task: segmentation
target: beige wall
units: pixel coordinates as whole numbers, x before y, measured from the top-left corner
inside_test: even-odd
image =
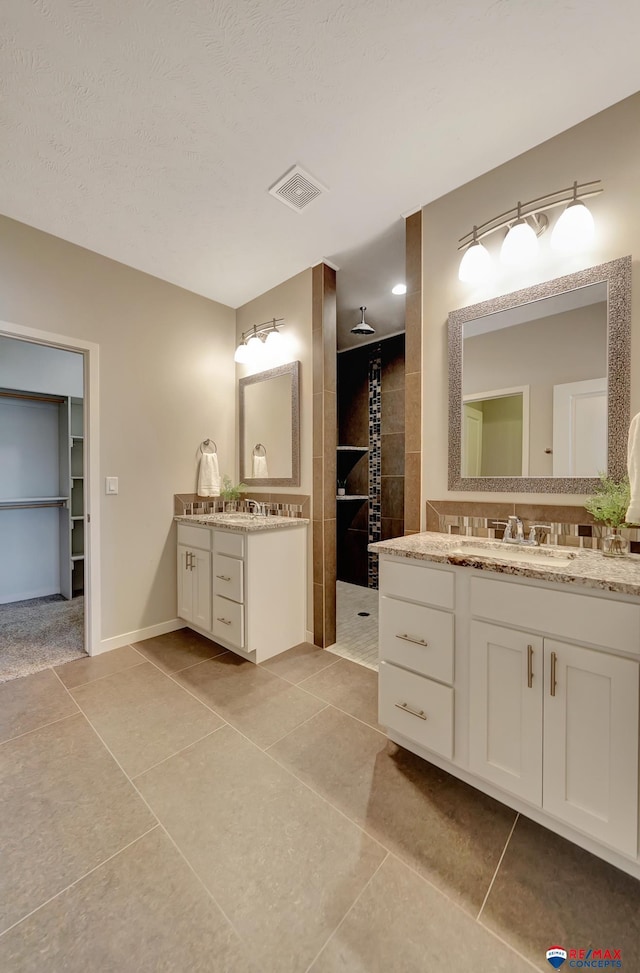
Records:
[[[309,268],[237,309],[236,316],[236,340],[240,339],[242,333],[253,326],[275,318],[283,318],[285,325],[281,332],[287,343],[287,361],[300,361],[300,468],[301,478],[299,487],[268,487],[255,489],[274,494],[302,494],[311,496],[313,487],[313,432],[312,413],[313,409],[312,360],[312,272]],[[313,629],[312,606],[312,554],[311,531],[308,536],[308,613],[307,628],[310,633]],[[254,369],[239,364],[236,368],[237,379],[262,369]],[[238,464],[234,475],[238,476]]]
[[[216,440],[222,468],[234,469],[235,461],[235,310],[206,299],[14,221],[0,217],[0,320],[98,343],[100,347],[100,474],[119,476],[120,495],[106,498],[101,482],[102,639],[113,637],[176,618],[175,528],[172,522],[174,493],[195,491],[197,445],[208,435]]]
[[[423,421],[422,518],[425,499],[486,500],[508,499],[506,494],[453,492],[447,490],[448,375],[447,364],[447,319],[448,311],[629,254],[636,257],[640,251],[640,185],[637,174],[637,161],[640,157],[640,94],[637,94],[430,204],[423,208]],[[605,193],[588,201],[596,223],[596,243],[590,252],[576,257],[558,254],[549,248],[550,229],[540,240],[541,257],[530,271],[499,271],[493,285],[477,288],[457,280],[460,256],[457,250],[458,240],[473,227],[515,205],[518,200],[529,200],[580,181],[602,178]],[[631,414],[640,410],[640,311],[637,296],[640,286],[639,266],[636,258],[633,265],[633,284]],[[582,495],[552,495],[555,503],[580,504]],[[492,255],[497,255],[502,236],[498,233],[485,241]],[[544,494],[517,494],[518,502],[544,501]],[[551,225],[560,211],[550,211]]]

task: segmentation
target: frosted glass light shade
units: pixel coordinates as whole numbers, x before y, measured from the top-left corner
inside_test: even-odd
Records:
[[[586,206],[579,199],[570,203],[561,215],[555,225],[551,236],[551,245],[554,249],[566,252],[573,252],[581,250],[587,247],[593,242],[595,231],[593,216]]]
[[[234,356],[234,362],[241,364],[246,364],[249,359],[249,353],[247,345],[243,342],[237,346]]]
[[[492,273],[493,266],[490,254],[481,242],[475,241],[465,251],[461,260],[458,276],[461,281],[469,283],[480,283],[487,279]]]
[[[538,250],[538,241],[535,230],[522,218],[516,222],[509,230],[503,242],[500,255],[501,261],[510,266],[520,267],[527,264],[536,257]]]
[[[263,348],[262,341],[256,336],[252,336],[247,342],[247,363],[253,364],[257,364],[262,356],[263,352]]]
[[[281,350],[283,346],[283,337],[277,329],[269,332],[266,338],[266,346],[270,353],[275,353]]]

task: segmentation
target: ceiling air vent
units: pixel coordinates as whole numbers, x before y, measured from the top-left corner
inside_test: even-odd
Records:
[[[329,190],[297,165],[289,170],[269,189],[269,193],[297,212],[302,212],[310,203],[324,192]]]

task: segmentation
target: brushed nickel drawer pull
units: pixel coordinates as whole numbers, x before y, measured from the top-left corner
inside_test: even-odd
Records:
[[[217,617],[216,621],[217,620],[222,623],[226,625],[231,625],[232,623],[231,621],[221,617]]]
[[[408,703],[404,702],[405,703],[396,703],[395,706],[400,709],[423,720],[427,721],[427,716],[423,710],[417,711],[411,708]]]
[[[421,645],[427,648],[428,644],[427,640],[415,638],[405,633],[406,634],[397,634],[397,638],[407,641],[411,643]]]
[[[533,646],[528,644],[527,649],[528,656],[527,661],[527,684],[528,688],[532,688],[533,682]]]
[[[551,663],[550,668],[550,696],[555,697],[556,693],[557,680],[556,677],[557,655],[553,650],[550,655],[550,659]]]
[[[230,582],[232,577],[220,575],[216,575],[216,579],[217,578],[226,582]]]

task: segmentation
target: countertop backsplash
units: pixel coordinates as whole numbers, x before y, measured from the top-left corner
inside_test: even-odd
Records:
[[[551,531],[546,536],[544,543],[554,546],[564,546],[601,551],[604,538],[611,530],[600,523],[596,523],[584,507],[553,504],[524,504],[501,502],[482,503],[477,501],[427,501],[427,530],[453,535],[501,539],[504,529],[494,526],[494,520],[506,520],[513,513],[521,518],[526,532],[532,524],[550,525]],[[640,527],[622,528],[621,534],[629,540],[631,553],[640,554]]]
[[[258,493],[251,492],[246,494],[244,499],[237,502],[233,508],[239,512],[251,513],[251,507],[246,501],[253,499],[265,505],[267,515],[300,518],[310,518],[310,496],[300,494],[284,494]],[[225,512],[225,503],[220,497],[214,498],[206,498],[200,497],[196,494],[175,494],[174,499],[174,515],[178,516],[199,515]]]

